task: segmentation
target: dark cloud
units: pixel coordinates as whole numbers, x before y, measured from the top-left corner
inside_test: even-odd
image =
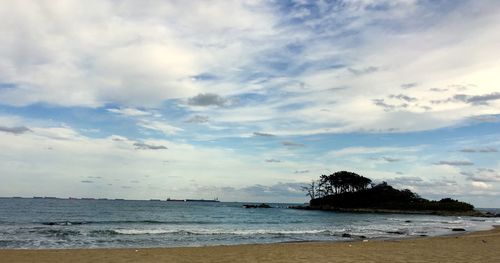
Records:
[[[494,115],[478,115],[480,116],[476,116],[470,117],[474,120],[480,122],[486,122],[493,123],[500,122],[500,118],[498,116]]]
[[[475,105],[488,105],[488,101],[496,100],[500,99],[500,92],[495,92],[493,93],[481,95],[476,95],[472,96],[463,94],[458,94],[453,97],[454,100],[463,102]]]
[[[305,200],[305,193],[301,188],[308,185],[308,183],[285,183],[279,182],[272,185],[267,185],[257,184],[245,186],[240,188],[232,187],[202,186],[196,186],[197,192],[204,193],[216,193],[220,196],[242,195],[247,196],[255,200],[264,200],[262,199],[271,200],[287,200],[294,199]]]
[[[94,181],[90,180],[82,180],[81,183],[94,183]]]
[[[208,73],[202,73],[197,75],[191,76],[192,79],[196,81],[209,81],[216,80],[219,78],[216,75]]]
[[[373,99],[373,103],[378,106],[382,107],[386,112],[392,111],[397,109],[406,108],[410,105],[406,103],[403,103],[399,105],[390,104],[386,103],[384,99]]]
[[[283,145],[287,147],[305,147],[305,145],[304,144],[291,141],[283,141],[282,144]]]
[[[373,99],[373,103],[378,106],[383,107],[385,111],[393,110],[395,106],[393,105],[387,104],[384,99]]]
[[[427,111],[432,110],[432,107],[428,106],[421,106],[419,107]]]
[[[307,170],[297,170],[293,173],[297,174],[301,174],[308,173],[311,171]]]
[[[433,104],[437,105],[440,104],[448,103],[454,101],[450,98],[442,100],[431,100],[430,103]]]
[[[256,196],[271,196],[294,197],[302,197],[306,194],[300,189],[307,184],[301,183],[278,183],[273,185],[269,186],[260,185],[260,184],[250,186],[239,189],[235,189],[235,190],[244,192],[251,195]]]
[[[454,180],[450,180],[445,178],[444,179],[432,180],[431,181],[423,180],[422,178],[414,176],[403,176],[385,180],[390,184],[391,184],[402,187],[420,187],[424,188],[435,187],[440,187],[453,186],[457,184]]]
[[[430,102],[433,104],[441,104],[455,102],[460,102],[470,104],[475,106],[480,105],[487,105],[491,101],[500,99],[500,94],[499,92],[495,92],[493,93],[481,95],[475,95],[457,94],[452,97],[446,99],[438,100],[431,100]]]
[[[498,152],[498,150],[496,148],[492,147],[486,147],[482,148],[465,148],[460,150],[460,152],[471,153],[489,153]]]
[[[445,92],[449,90],[445,88],[432,88],[430,89],[429,90],[429,91],[438,92]]]
[[[379,133],[394,132],[400,131],[400,128],[396,128],[390,127],[388,128],[379,128],[377,129],[373,128],[369,129],[365,129],[363,128],[359,129],[359,132],[375,133]]]
[[[189,123],[205,123],[209,121],[209,117],[207,116],[196,115],[192,117],[185,122]]]
[[[136,149],[145,150],[158,150],[169,149],[165,146],[161,145],[154,145],[138,142],[137,142],[133,144],[136,148]]]
[[[477,171],[480,172],[488,172],[492,173],[497,172],[493,169],[487,168],[478,168]]]
[[[473,176],[474,176],[474,173],[472,172],[463,172],[463,171],[459,173],[462,175],[464,175],[468,177]]]
[[[400,177],[393,178],[391,179],[387,179],[387,182],[390,184],[401,187],[426,187],[433,186],[433,183],[432,183],[428,181],[424,181],[422,178],[414,176],[402,176]]]
[[[464,171],[460,172],[460,174],[466,176],[466,179],[470,181],[483,182],[500,182],[500,175],[496,171],[492,169],[478,168],[475,172],[469,171]]]
[[[266,137],[275,137],[275,135],[269,133],[259,132],[253,132],[254,137],[255,136]]]
[[[377,71],[380,69],[377,67],[372,66],[368,67],[359,69],[352,68],[348,68],[348,71],[355,75],[360,75],[372,73]]]
[[[401,88],[406,89],[414,88],[414,87],[418,86],[418,83],[412,82],[414,83],[405,83],[400,85]]]
[[[380,158],[382,158],[382,159],[388,162],[397,162],[401,161],[401,159],[395,158],[384,156]]]
[[[8,133],[16,134],[21,134],[32,131],[30,129],[24,126],[18,126],[12,127],[0,126],[0,131]]]
[[[437,163],[434,164],[437,165],[441,165],[458,166],[470,166],[474,165],[474,163],[469,161],[440,161]]]
[[[266,159],[265,162],[272,163],[277,163],[281,162],[281,160],[275,159]]]
[[[398,177],[391,179],[392,182],[403,183],[409,183],[424,182],[422,181],[424,180],[419,177],[413,176],[409,176],[407,177]]]
[[[201,93],[189,99],[188,102],[189,105],[198,106],[218,106],[223,107],[221,106],[226,106],[229,102],[228,100],[216,94],[210,93]]]
[[[468,89],[468,87],[476,87],[476,85],[471,84],[467,85],[459,84],[451,84],[453,85],[449,85],[448,87],[453,88],[459,91],[464,91]]]
[[[417,98],[408,96],[403,94],[399,94],[397,95],[389,95],[389,98],[397,99],[402,100],[408,102],[412,102],[417,101]]]
[[[0,89],[13,89],[17,87],[17,85],[13,83],[4,83],[0,82]]]

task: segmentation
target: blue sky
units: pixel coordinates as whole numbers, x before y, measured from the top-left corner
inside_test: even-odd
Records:
[[[219,198],[226,201],[307,201],[300,187],[321,175],[339,170],[350,170],[371,178],[377,182],[386,181],[398,187],[411,189],[428,198],[454,197],[485,207],[500,207],[500,54],[497,47],[500,42],[500,4],[496,1],[429,1],[340,0],[332,1],[92,1],[23,1],[0,4],[0,162],[0,196],[34,196],[137,198]]]

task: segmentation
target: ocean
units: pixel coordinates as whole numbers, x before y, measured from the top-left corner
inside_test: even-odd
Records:
[[[491,229],[492,225],[500,223],[500,218],[449,217],[426,215],[377,214],[342,213],[319,211],[311,211],[288,209],[289,204],[271,204],[274,208],[262,209],[247,209],[242,207],[243,203],[170,202],[160,201],[96,200],[39,199],[17,198],[0,198],[0,248],[111,248],[134,247],[171,247],[290,242],[311,241],[345,241],[360,238],[366,239],[383,238],[401,238],[425,235],[429,236],[451,234],[451,228],[463,228],[469,231]]]

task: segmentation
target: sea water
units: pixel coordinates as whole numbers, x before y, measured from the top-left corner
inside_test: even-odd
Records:
[[[104,248],[127,247],[170,247],[289,242],[312,241],[344,241],[356,239],[391,238],[400,238],[425,235],[432,236],[452,233],[452,228],[463,228],[469,231],[488,229],[500,222],[497,218],[487,218],[423,215],[343,213],[320,211],[295,210],[287,208],[290,204],[271,204],[273,208],[246,209],[242,207],[243,203],[172,202],[158,201],[39,199],[15,198],[0,198],[0,248]]]

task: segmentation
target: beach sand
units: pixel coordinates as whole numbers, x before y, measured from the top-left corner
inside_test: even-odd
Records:
[[[8,249],[0,250],[0,262],[71,262],[75,263],[84,262],[223,262],[334,262],[433,262],[439,263],[452,262],[474,262],[487,263],[500,262],[500,228],[496,226],[495,230],[468,233],[460,235],[385,241],[324,242],[244,245],[183,248],[115,249],[71,249],[37,250]]]

